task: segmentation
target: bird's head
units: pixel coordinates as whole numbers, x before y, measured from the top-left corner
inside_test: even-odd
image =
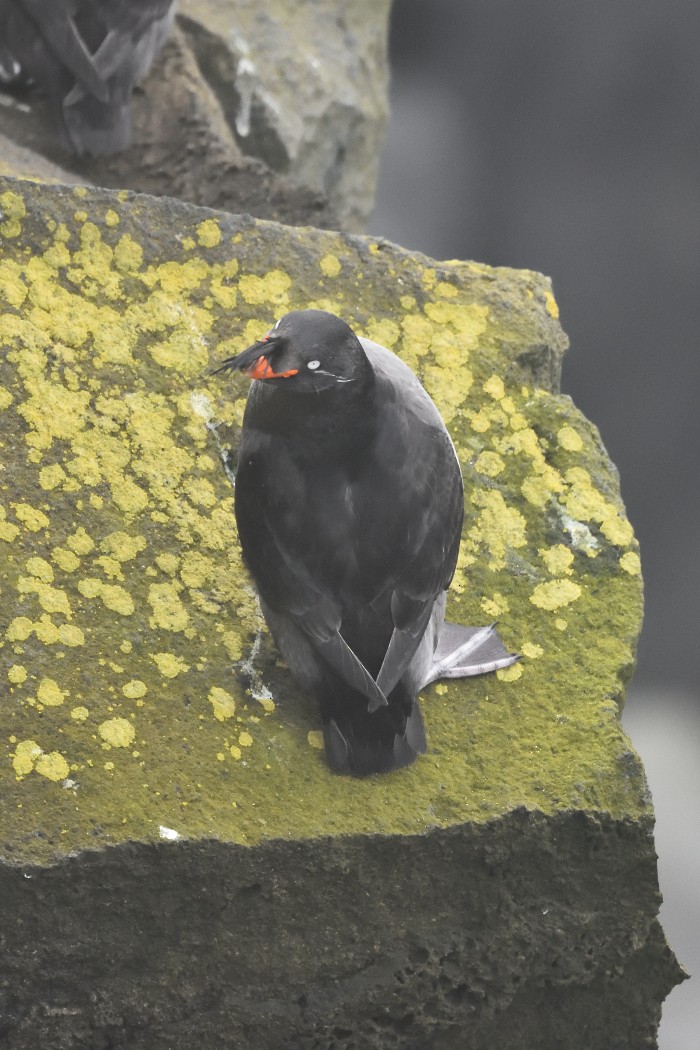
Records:
[[[237,355],[227,359],[213,372],[240,371],[254,379],[284,386],[290,392],[319,392],[352,384],[366,375],[369,366],[363,349],[357,337],[343,320],[328,312],[319,310],[292,311],[281,318],[259,341]]]

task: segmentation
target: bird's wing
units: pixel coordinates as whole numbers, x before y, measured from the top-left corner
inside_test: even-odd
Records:
[[[315,649],[339,675],[349,685],[367,698],[370,713],[387,704],[386,693],[367,670],[362,662],[344,640],[337,629],[329,633],[324,623],[322,631],[315,631],[315,617],[307,615],[295,621],[304,631]]]
[[[111,97],[106,81],[122,66],[129,67],[130,87],[134,77],[140,75],[151,60],[164,38],[172,18],[173,0],[92,0],[88,3],[63,0],[20,0],[20,4],[41,35],[47,47],[61,64],[72,73],[79,85],[89,94],[103,102]],[[139,54],[144,48],[149,54]]]
[[[369,711],[387,705],[386,697],[362,662],[340,635],[341,609],[334,596],[324,590],[318,580],[312,577],[303,560],[282,540],[276,513],[266,500],[272,486],[263,488],[256,480],[261,475],[240,465],[236,479],[236,519],[246,562],[265,601],[273,610],[290,617],[307,638],[315,651],[349,685],[367,698]]]
[[[92,95],[101,101],[106,102],[109,96],[108,90],[78,29],[65,0],[21,0],[24,10],[38,28],[47,46],[63,66],[69,69],[78,82]]]
[[[386,399],[387,403],[402,406],[407,418],[393,424],[388,417],[385,426],[398,425],[404,428],[401,444],[407,449],[407,460],[399,470],[399,487],[409,510],[404,531],[401,567],[394,580],[390,606],[394,629],[377,678],[377,684],[387,696],[407,669],[424,635],[436,599],[450,584],[457,560],[463,517],[463,483],[456,451],[437,409],[415,375],[394,355],[376,344],[362,341],[380,382],[392,387],[400,396]],[[397,439],[388,433],[382,440],[388,445]]]
[[[457,560],[463,517],[463,493],[459,466],[447,462],[439,502],[434,506],[425,527],[417,536],[413,556],[395,582],[391,600],[391,612],[394,628],[376,683],[387,696],[403,675],[420,644],[428,624],[436,599],[450,584]]]

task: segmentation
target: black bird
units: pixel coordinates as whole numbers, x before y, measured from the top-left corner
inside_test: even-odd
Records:
[[[427,750],[417,693],[434,679],[484,673],[514,662],[491,626],[479,629],[444,623],[445,596],[456,566],[463,518],[463,483],[455,449],[436,407],[412,371],[393,352],[355,335],[342,319],[321,310],[288,312],[258,343],[226,361],[215,371],[242,370],[253,379],[244,415],[235,485],[235,512],[244,559],[256,583],[266,622],[292,673],[320,701],[327,758],[334,771],[361,776],[405,766]]]
[[[127,147],[130,137],[129,106],[134,85],[147,71],[169,32],[174,12],[173,0],[0,0],[0,82],[10,85],[33,80],[43,91],[57,112],[63,139],[75,153],[96,155],[113,153]]]

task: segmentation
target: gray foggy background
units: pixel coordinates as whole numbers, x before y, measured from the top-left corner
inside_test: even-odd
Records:
[[[640,540],[646,591],[646,614],[636,674],[623,721],[645,763],[656,806],[660,881],[665,900],[661,916],[669,940],[686,967],[700,974],[700,691],[696,666],[700,609],[697,479],[700,456],[700,345],[700,4],[695,0],[592,0],[582,5],[569,0],[430,0],[395,0],[392,30],[392,116],[371,232],[441,259],[458,258],[539,270],[551,276],[571,348],[565,360],[563,388],[598,427],[620,474],[627,511]],[[660,1034],[660,1050],[692,1050],[700,1045],[700,993],[697,978],[676,989],[666,1002]]]

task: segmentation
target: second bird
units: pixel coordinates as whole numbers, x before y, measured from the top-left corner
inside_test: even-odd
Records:
[[[463,518],[463,484],[457,454],[437,409],[413,372],[389,350],[357,336],[343,320],[325,311],[305,310],[286,314],[258,343],[224,362],[218,371],[242,370],[254,380],[245,409],[235,486],[235,512],[244,559],[256,583],[267,624],[293,675],[319,699],[328,764],[337,772],[360,776],[406,766],[427,749],[418,698],[419,689],[438,678],[479,674],[512,664],[518,657],[506,651],[493,627],[473,628],[444,623],[446,591],[455,571]]]

